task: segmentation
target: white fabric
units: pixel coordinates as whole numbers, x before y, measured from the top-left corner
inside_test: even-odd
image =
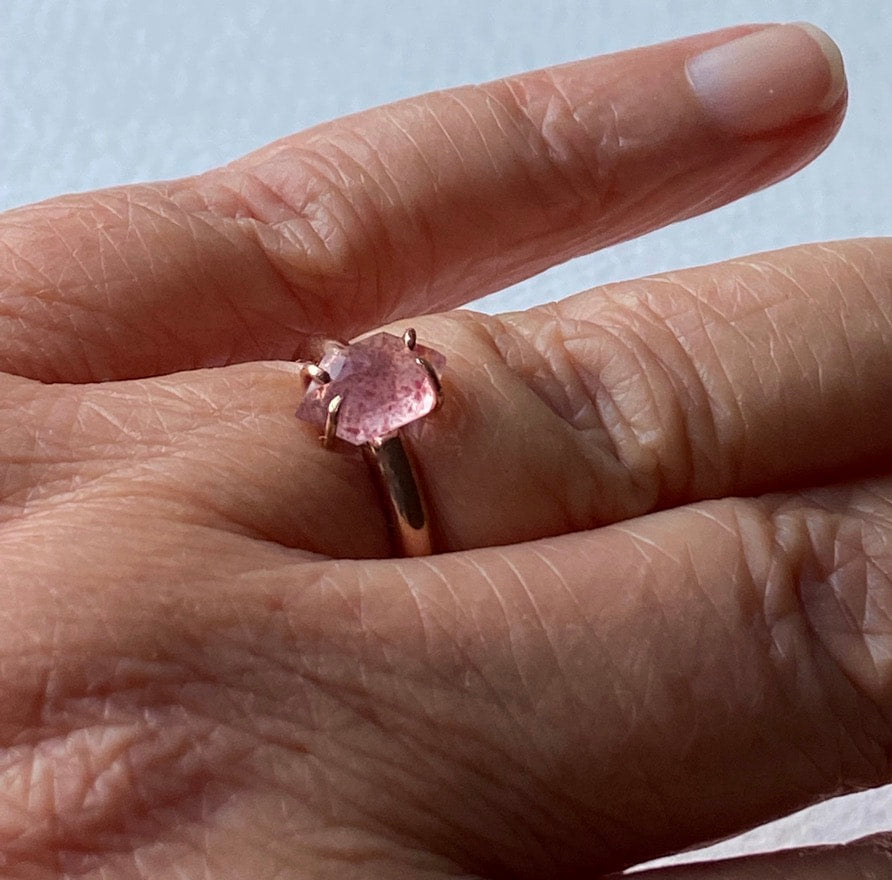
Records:
[[[407,95],[747,21],[811,20],[836,37],[847,61],[851,106],[841,135],[823,156],[797,177],[732,206],[558,268],[485,300],[483,309],[519,308],[604,282],[809,241],[888,232],[892,174],[887,137],[892,110],[892,5],[886,0],[723,0],[707,3],[655,0],[262,0],[2,0],[0,16],[0,209],[65,192],[124,182],[181,176],[227,160],[274,138],[328,118]],[[723,854],[811,842],[844,840],[892,825],[891,787],[823,805],[716,847]]]

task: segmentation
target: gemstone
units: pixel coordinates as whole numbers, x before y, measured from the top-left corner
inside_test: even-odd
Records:
[[[311,380],[304,398],[296,412],[297,417],[324,430],[330,400],[339,395],[342,399],[337,417],[336,436],[354,445],[362,445],[377,440],[425,416],[436,407],[438,400],[437,384],[418,359],[423,358],[439,376],[446,360],[440,353],[419,344],[410,349],[401,338],[387,332],[381,332],[349,345],[329,345],[317,365],[330,376],[330,381],[324,384],[315,379]]]

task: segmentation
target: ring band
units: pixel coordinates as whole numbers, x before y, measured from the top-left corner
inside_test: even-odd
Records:
[[[306,363],[300,368],[307,386],[296,416],[320,429],[323,446],[331,449],[338,439],[362,448],[388,510],[395,551],[404,556],[427,556],[433,551],[429,513],[415,468],[401,436],[402,428],[425,417],[439,408],[444,397],[439,374],[446,362],[442,354],[417,343],[415,330],[409,327],[401,338],[383,331],[351,344],[329,341],[318,363]]]
[[[431,555],[432,544],[429,518],[416,473],[398,432],[377,443],[367,444],[364,448],[365,456],[376,476],[379,489],[387,504],[394,544],[399,548],[401,555],[409,557]]]

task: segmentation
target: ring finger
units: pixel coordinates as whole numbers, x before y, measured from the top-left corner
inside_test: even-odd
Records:
[[[693,500],[787,488],[874,468],[892,454],[892,299],[892,241],[874,240],[805,247],[606,288],[526,313],[490,318],[461,312],[416,321],[419,339],[446,353],[445,405],[408,436],[433,513],[435,548],[441,551],[505,544],[590,528]],[[152,503],[183,518],[334,556],[384,556],[390,553],[384,514],[365,463],[356,449],[323,450],[316,430],[293,418],[303,388],[293,364],[247,364],[135,382],[41,389],[43,410],[33,439],[21,406],[15,405],[16,442],[7,444],[6,505],[20,502],[31,511],[105,494],[147,513]]]

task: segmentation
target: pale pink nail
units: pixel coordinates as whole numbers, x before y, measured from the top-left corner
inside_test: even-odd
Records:
[[[776,129],[825,112],[839,100],[846,86],[842,57],[835,43],[824,32],[808,23],[772,26],[708,50],[688,60],[686,67],[689,81],[703,106],[716,123],[727,130],[742,134],[756,134]]]

